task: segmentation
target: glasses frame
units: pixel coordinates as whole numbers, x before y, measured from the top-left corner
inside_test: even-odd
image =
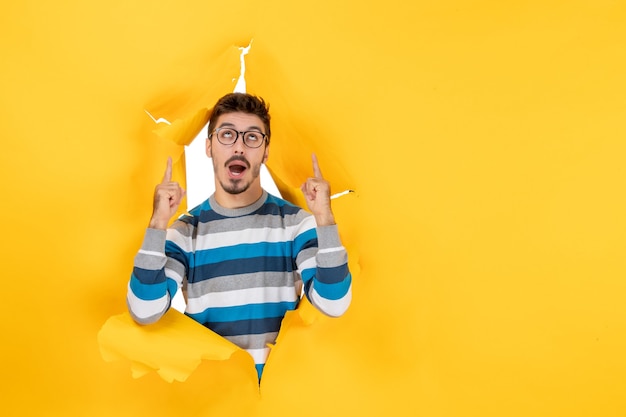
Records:
[[[215,135],[219,143],[225,146],[233,146],[241,136],[243,142],[245,146],[251,149],[256,149],[260,148],[263,144],[267,142],[267,135],[261,132],[256,130],[248,131],[237,131],[236,129],[228,127],[221,127],[213,130],[209,137]],[[222,130],[228,130],[236,133],[236,139],[231,143],[223,143],[220,138],[218,133]],[[264,140],[260,141],[258,146],[251,146],[246,142],[245,135],[248,133],[254,133],[262,136]]]

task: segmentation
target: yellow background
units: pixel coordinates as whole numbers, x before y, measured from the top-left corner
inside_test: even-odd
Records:
[[[27,1],[5,3],[0,19],[2,62],[0,69],[3,198],[1,395],[3,415],[85,416],[299,415],[548,416],[622,416],[626,414],[626,220],[626,134],[626,3],[615,1],[422,1],[390,0],[378,2],[188,1]],[[246,358],[203,362],[185,382],[166,382],[153,372],[134,380],[127,361],[105,362],[99,352],[98,332],[108,318],[124,312],[126,283],[150,213],[153,187],[160,180],[167,156],[179,157],[182,148],[157,133],[145,110],[169,120],[188,120],[233,88],[239,72],[238,48],[254,40],[246,62],[248,90],[270,101],[274,124],[269,167],[290,196],[310,172],[310,153],[315,151],[335,192],[353,188],[357,193],[335,200],[334,206],[355,274],[353,306],[342,319],[316,318],[310,326],[294,326],[284,333],[268,364],[260,392],[250,382]]]

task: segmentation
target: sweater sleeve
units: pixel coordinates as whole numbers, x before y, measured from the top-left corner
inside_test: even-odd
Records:
[[[347,253],[340,240],[337,225],[314,228],[313,240],[303,247],[301,259],[299,266],[304,285],[305,293],[310,302],[321,312],[332,317],[339,317],[345,313],[351,302],[351,274],[348,267]]]
[[[135,258],[134,265],[128,286],[127,295],[127,304],[130,315],[138,324],[150,324],[159,320],[170,307],[171,301],[181,284],[186,272],[184,251],[174,242],[170,240],[172,234],[177,235],[176,230],[170,229],[166,231],[148,228],[146,232],[142,245]]]

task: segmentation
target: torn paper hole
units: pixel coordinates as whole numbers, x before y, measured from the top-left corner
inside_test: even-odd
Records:
[[[355,192],[356,191],[352,190],[349,189],[338,193],[336,193],[330,196],[330,199],[335,199]]]
[[[187,193],[187,209],[190,210],[208,198],[214,191],[214,181],[212,160],[206,157],[206,132],[207,126],[205,125],[200,132],[189,145],[185,146],[186,173]],[[239,80],[233,92],[246,92],[245,71],[245,57],[250,51],[252,39],[247,47],[239,47],[240,52],[240,73]],[[264,163],[261,168],[261,183],[262,187],[272,194],[282,198],[280,191]],[[176,307],[184,309],[181,302],[177,299]]]
[[[247,47],[240,47],[239,50],[241,51],[240,58],[240,75],[237,82],[233,92],[240,93],[246,93],[247,90],[245,78],[245,55],[249,54],[250,47],[251,49],[252,39]]]
[[[145,110],[145,111],[149,116],[155,123],[155,124],[164,123],[168,125],[171,125],[171,121],[170,123],[167,119],[163,118],[156,119],[148,110]]]

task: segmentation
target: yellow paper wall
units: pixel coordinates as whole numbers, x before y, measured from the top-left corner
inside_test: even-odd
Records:
[[[0,18],[2,65],[0,70],[4,239],[2,257],[5,297],[2,308],[2,405],[5,415],[78,416],[338,415],[511,416],[623,416],[626,412],[626,261],[626,167],[626,5],[612,1],[387,1],[375,3],[326,1],[288,4],[280,1],[29,1],[7,3]],[[260,392],[249,380],[246,358],[203,362],[185,382],[166,382],[153,372],[135,380],[126,361],[104,362],[96,335],[107,319],[123,312],[126,283],[150,213],[153,186],[160,180],[167,155],[180,156],[181,147],[158,135],[145,110],[172,121],[190,119],[231,89],[239,73],[237,49],[254,39],[246,62],[248,90],[270,101],[274,124],[269,167],[290,196],[310,172],[310,152],[315,151],[335,192],[351,188],[357,192],[333,202],[355,274],[353,307],[339,320],[317,317],[311,325],[289,328],[270,357]]]

